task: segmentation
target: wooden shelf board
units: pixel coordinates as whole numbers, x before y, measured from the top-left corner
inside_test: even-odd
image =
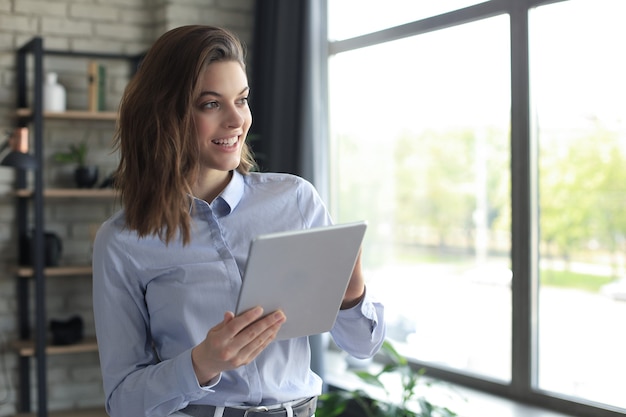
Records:
[[[95,337],[86,338],[79,343],[70,345],[48,345],[46,348],[46,355],[56,355],[76,353],[97,352],[97,342]],[[35,343],[31,340],[24,341],[18,340],[13,343],[13,346],[20,357],[30,357],[35,355]]]
[[[63,188],[57,189],[53,188],[43,190],[44,197],[51,198],[115,198],[118,194],[116,190],[110,188],[98,189]],[[21,198],[32,197],[34,191],[30,189],[20,189],[15,191],[15,195]]]
[[[78,409],[58,411],[49,411],[48,414],[49,417],[108,417],[107,413],[104,408],[92,408]],[[35,417],[38,415],[35,413],[18,413],[13,417]]]
[[[115,121],[118,117],[118,113],[113,111],[101,111],[73,110],[69,110],[64,112],[56,112],[44,111],[43,116],[47,119],[72,120],[106,120]],[[16,111],[16,117],[32,117],[32,110],[28,108],[21,108]]]
[[[92,274],[92,268],[90,265],[86,266],[78,266],[70,266],[50,267],[44,268],[44,275],[49,277],[60,276],[86,276]],[[34,268],[29,266],[19,266],[17,268],[16,275],[23,278],[29,278],[34,276]]]

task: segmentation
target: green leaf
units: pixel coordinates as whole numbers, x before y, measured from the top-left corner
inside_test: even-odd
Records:
[[[55,161],[63,163],[75,163],[81,166],[86,166],[86,157],[88,150],[87,143],[84,141],[78,144],[70,144],[67,152],[59,152],[54,155]]]
[[[399,353],[397,351],[393,346],[387,339],[383,343],[382,349],[392,360],[398,364],[404,365],[408,364],[408,362],[406,358]]]
[[[316,417],[335,417],[341,415],[346,408],[349,400],[352,396],[351,393],[343,391],[333,391],[320,395],[318,398],[318,405],[316,411]]]
[[[384,388],[384,386],[380,380],[379,379],[377,375],[374,375],[366,371],[355,371],[355,373],[360,379],[369,384],[375,386],[382,388]]]
[[[378,374],[379,375],[381,375],[385,373],[392,373],[398,370],[398,369],[402,366],[396,363],[392,363],[390,364],[386,364]]]

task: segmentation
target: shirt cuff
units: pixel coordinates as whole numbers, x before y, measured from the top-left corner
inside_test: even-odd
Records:
[[[220,382],[222,373],[221,375],[221,373],[215,377],[210,380],[207,384],[200,385],[198,381],[198,383],[200,388],[208,392],[215,392],[215,390],[213,390],[213,386],[214,387]]]
[[[189,349],[184,355],[186,359],[183,363],[181,368],[179,368],[179,374],[178,376],[181,387],[185,387],[190,392],[196,392],[199,390],[205,394],[208,392],[215,392],[213,388],[221,381],[221,373],[211,379],[208,383],[201,385],[196,376],[193,366],[191,355],[192,349]]]
[[[375,300],[369,295],[366,286],[364,296],[358,304],[348,309],[339,310],[339,317],[347,319],[356,319],[365,317],[370,320],[376,321],[377,317],[376,310],[374,304],[373,304]]]

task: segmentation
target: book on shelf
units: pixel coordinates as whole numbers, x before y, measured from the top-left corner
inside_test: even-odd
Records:
[[[94,112],[106,110],[106,67],[94,60],[90,60],[88,66],[88,110]]]

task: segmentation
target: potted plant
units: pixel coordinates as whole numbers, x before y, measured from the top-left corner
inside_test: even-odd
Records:
[[[423,380],[424,369],[416,371],[411,368],[406,358],[399,354],[389,341],[385,341],[381,349],[390,361],[379,371],[374,373],[368,370],[352,370],[363,382],[375,387],[381,388],[386,395],[386,399],[382,400],[371,398],[362,390],[351,391],[339,390],[328,391],[320,396],[316,413],[316,417],[350,417],[354,416],[365,417],[453,417],[458,415],[446,407],[436,405],[427,400],[423,395],[418,396],[417,389],[421,386],[428,386],[432,384]],[[381,376],[388,374],[400,377],[402,389],[400,401],[390,401],[390,393],[381,380]],[[414,404],[411,408],[411,403],[419,405],[419,412]]]
[[[55,154],[55,161],[63,163],[74,163],[77,165],[74,173],[74,178],[77,188],[90,188],[94,186],[98,178],[98,167],[94,165],[87,165],[86,159],[88,151],[88,147],[86,141],[83,141],[78,144],[70,144],[67,152],[59,152]]]

